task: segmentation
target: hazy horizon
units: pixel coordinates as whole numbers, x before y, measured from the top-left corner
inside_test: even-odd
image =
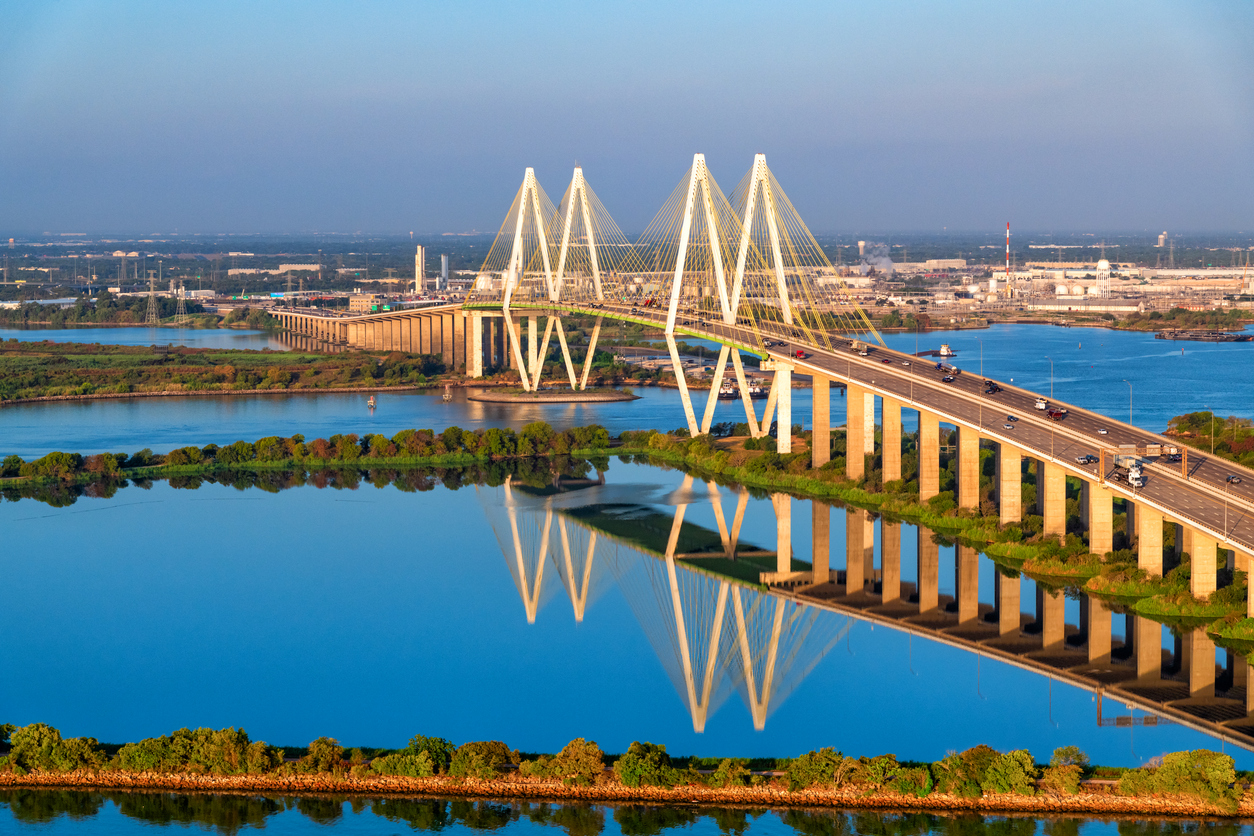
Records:
[[[730,193],[758,151],[762,153],[815,234],[993,234],[1009,220],[1016,230],[1225,234],[1254,227],[1254,50],[1254,10],[1238,1],[1061,2],[1037,6],[986,2],[869,4],[801,2],[764,7],[753,3],[371,3],[162,4],[151,0],[71,0],[9,9],[0,50],[0,237],[67,231],[166,230],[160,234],[368,234],[497,231],[528,165],[556,203],[578,163],[621,228],[642,230],[701,150],[723,190]]]

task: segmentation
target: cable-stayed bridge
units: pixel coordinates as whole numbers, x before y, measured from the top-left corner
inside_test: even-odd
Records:
[[[809,377],[813,390],[811,465],[817,469],[829,461],[831,445],[830,389],[834,381],[847,391],[845,476],[860,481],[877,458],[883,481],[915,481],[922,502],[940,493],[940,435],[942,423],[957,430],[957,505],[970,510],[980,507],[980,445],[996,448],[997,473],[994,497],[1001,523],[1022,521],[1021,488],[1025,471],[1034,472],[1045,535],[1067,534],[1067,478],[1080,480],[1088,546],[1098,556],[1113,550],[1115,506],[1127,515],[1140,569],[1162,575],[1164,527],[1174,525],[1192,560],[1191,593],[1200,598],[1214,593],[1221,564],[1249,572],[1254,549],[1254,471],[1186,450],[1178,463],[1165,454],[1176,441],[1004,382],[934,367],[932,362],[886,348],[866,314],[855,305],[761,154],[727,198],[698,153],[692,164],[640,238],[631,243],[612,219],[579,167],[556,206],[528,168],[465,305],[338,319],[283,312],[276,315],[289,330],[370,350],[432,351],[474,379],[494,365],[515,370],[524,389],[534,389],[555,339],[570,388],[585,389],[604,319],[634,322],[660,330],[665,338],[690,434],[709,432],[723,379],[734,377],[751,435],[762,438],[777,424],[776,447],[781,455],[793,452],[793,373]],[[676,335],[713,341],[722,347],[704,404],[696,403],[679,359]],[[918,412],[918,472],[902,473],[902,409]],[[744,366],[747,355],[773,376],[763,415],[756,414]],[[582,365],[576,368],[563,321],[573,316],[594,322]],[[1120,478],[1116,455],[1140,458],[1148,480],[1138,486]],[[1061,420],[1050,419],[1046,404],[1067,411]],[[1247,612],[1254,617],[1254,596],[1247,594]],[[883,417],[877,445],[877,402]]]

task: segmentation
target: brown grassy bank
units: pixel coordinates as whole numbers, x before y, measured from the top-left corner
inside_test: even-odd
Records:
[[[935,793],[922,798],[890,792],[867,793],[858,789],[808,789],[792,791],[777,785],[720,788],[688,786],[668,787],[644,786],[632,788],[611,781],[584,787],[566,785],[557,780],[514,777],[486,780],[440,776],[413,778],[392,776],[278,775],[219,776],[175,773],[128,773],[105,770],[56,774],[0,775],[0,788],[31,788],[89,790],[100,789],[249,793],[363,795],[404,795],[568,801],[629,802],[731,806],[882,810],[887,811],[1005,813],[1040,815],[1073,814],[1104,816],[1187,818],[1254,818],[1254,799],[1243,800],[1234,814],[1225,814],[1217,807],[1194,799],[1119,796],[1103,791],[1111,786],[1103,782],[1089,782],[1079,794],[1067,796],[1042,793],[1034,796],[999,794],[971,798]]]

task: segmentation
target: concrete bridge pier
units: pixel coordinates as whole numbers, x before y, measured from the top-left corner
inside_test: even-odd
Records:
[[[831,429],[830,406],[830,378],[814,374],[812,386],[812,410],[811,465],[813,469],[819,469],[830,461],[830,433]]]
[[[958,425],[957,430],[958,435],[957,502],[960,508],[979,508],[980,461],[979,434],[975,428]]]
[[[793,368],[791,364],[777,364],[775,372],[775,381],[778,392],[776,405],[778,426],[777,437],[777,452],[781,455],[792,453],[792,381],[791,376]]]
[[[1066,533],[1066,485],[1065,472],[1060,465],[1047,461],[1043,466],[1044,480],[1038,479],[1038,501],[1043,499],[1044,534],[1064,537]],[[1043,497],[1041,492],[1043,480]]]
[[[484,321],[482,315],[476,312],[469,313],[470,326],[469,355],[467,359],[467,376],[471,378],[482,378],[484,374]]]
[[[1189,552],[1191,556],[1191,594],[1198,598],[1206,598],[1217,589],[1217,543],[1216,539],[1199,530],[1186,525],[1186,532],[1191,533],[1191,548]]]
[[[919,437],[918,476],[920,501],[924,502],[939,494],[939,415],[919,409]]]
[[[865,411],[863,406],[867,392],[864,388],[849,382],[846,389],[846,475],[850,480],[865,478],[865,442],[868,431],[865,420]]]
[[[884,397],[882,401],[882,479],[884,483],[901,480],[901,416],[902,402],[894,398]]]
[[[1138,567],[1151,576],[1161,577],[1163,573],[1163,519],[1162,514],[1148,507],[1139,507],[1129,512],[1136,520],[1137,529]],[[1134,509],[1133,504],[1129,502],[1129,508]]]
[[[1107,486],[1088,483],[1087,479],[1083,483],[1087,489],[1087,506],[1082,503],[1082,507],[1087,507],[1088,513],[1089,546],[1090,552],[1100,555],[1104,555],[1113,550],[1113,493]]]
[[[1022,522],[1022,454],[1019,449],[1002,441],[998,446],[998,497],[1000,521],[1003,525]]]

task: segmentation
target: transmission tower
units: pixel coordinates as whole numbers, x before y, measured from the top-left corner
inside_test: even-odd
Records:
[[[185,287],[181,281],[177,293],[176,325],[180,328],[186,328],[189,323],[189,318],[186,310],[185,299]]]
[[[149,275],[149,289],[146,325],[156,327],[159,323],[159,318],[156,298],[155,293],[155,271],[148,271]]]

